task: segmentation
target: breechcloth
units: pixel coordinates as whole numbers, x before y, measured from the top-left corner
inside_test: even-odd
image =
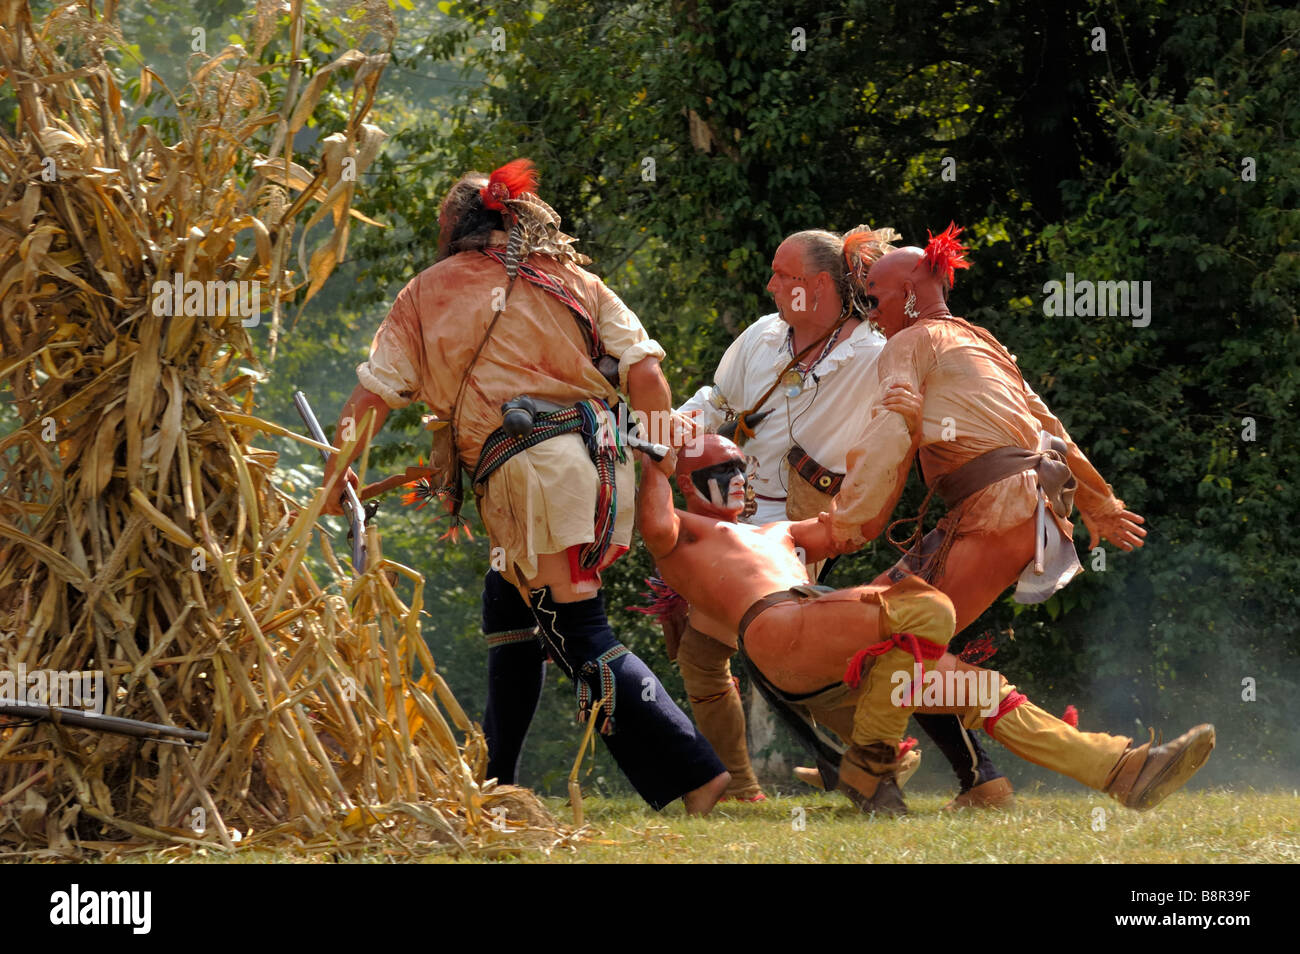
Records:
[[[531,432],[522,437],[510,437],[503,428],[496,428],[484,442],[473,478],[474,486],[482,485],[510,458],[544,441],[579,430],[600,480],[594,516],[594,540],[577,548],[574,580],[595,578],[595,571],[604,561],[613,535],[618,507],[615,473],[616,464],[626,461],[626,450],[621,441],[618,428],[608,425],[613,416],[609,405],[599,398],[593,398],[569,407],[537,413]]]
[[[960,527],[964,514],[962,505],[976,494],[1007,478],[1029,471],[1035,472],[1039,484],[1038,495],[1041,502],[1063,520],[1072,512],[1077,483],[1064,458],[1064,443],[1056,439],[1049,450],[1035,452],[1016,446],[1002,447],[983,453],[933,482],[930,493],[938,495],[949,508],[949,513],[936,529],[917,539],[929,499],[928,495],[917,517],[895,523],[918,523],[914,536],[897,546],[908,548],[889,573],[894,583],[911,573],[932,584],[942,577],[949,549],[961,534]],[[1032,561],[1021,575],[1015,595],[1016,602],[1027,604],[1043,602],[1081,571],[1072,541],[1050,517],[1043,529],[1044,572],[1040,576],[1033,571]]]
[[[731,647],[687,625],[677,650],[676,659],[695,722],[733,777],[725,794],[742,798],[753,798],[761,789],[751,764],[746,740],[744,708],[730,669]]]
[[[580,713],[590,710],[596,699],[605,699],[600,714],[603,742],[633,787],[656,811],[720,775],[725,768],[709,744],[675,703],[651,670],[615,638],[607,620],[602,595],[572,603],[555,602],[548,586],[530,591],[530,603],[551,657],[577,686]]]
[[[502,784],[515,784],[524,742],[538,705],[545,676],[545,652],[532,611],[516,589],[494,569],[485,575],[482,603],[482,627],[488,643],[488,691],[483,725],[488,751],[487,777],[496,777]]]
[[[794,602],[804,602],[835,590],[827,586],[802,586],[769,594],[756,601],[743,615],[738,628],[738,644],[752,682],[759,692],[790,730],[816,754],[818,767],[829,790],[833,790],[838,782],[838,764],[846,746],[825,732],[809,710],[809,703],[819,703],[826,708],[835,708],[825,704],[827,695],[849,690],[839,682],[812,693],[792,694],[775,687],[749,659],[744,650],[744,636],[747,629],[760,614],[773,606]]]

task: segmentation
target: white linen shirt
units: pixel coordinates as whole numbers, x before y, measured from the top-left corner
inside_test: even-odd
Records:
[[[754,490],[758,495],[776,500],[758,500],[758,510],[747,522],[758,524],[787,519],[784,509],[788,480],[784,458],[796,442],[822,466],[839,473],[846,473],[848,452],[861,446],[877,384],[876,362],[886,339],[863,321],[806,375],[802,391],[796,397],[788,397],[784,386],[778,385],[761,409],[772,411],[742,448],[749,460]],[[758,319],[731,344],[718,365],[712,386],[703,387],[680,407],[679,411],[699,410],[696,420],[703,431],[714,432],[725,422],[728,408],[738,413],[752,406],[792,358],[786,344],[789,327],[776,313]]]

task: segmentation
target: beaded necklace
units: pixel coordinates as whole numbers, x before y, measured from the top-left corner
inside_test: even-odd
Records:
[[[830,337],[819,355],[809,364],[800,363],[788,369],[782,376],[781,383],[788,397],[793,398],[802,392],[806,378],[812,371],[834,348],[844,327],[842,322]],[[794,329],[788,329],[786,345],[792,356],[795,354],[793,345]]]

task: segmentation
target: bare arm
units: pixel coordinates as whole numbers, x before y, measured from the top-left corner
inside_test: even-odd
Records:
[[[674,427],[671,434],[666,423],[674,419],[671,390],[660,368],[660,361],[664,355],[662,347],[648,336],[640,321],[612,291],[594,276],[576,269],[584,274],[596,297],[596,316],[601,338],[610,354],[618,356],[620,389],[627,395],[631,408],[639,419],[645,422],[646,436],[656,442],[681,446],[680,427]],[[688,429],[694,434],[693,421]]]
[[[342,483],[335,481],[339,471],[346,471],[345,480],[356,485],[356,476],[350,469],[351,462],[357,458],[381,428],[389,412],[389,407],[384,400],[359,384],[343,407],[335,433],[335,444],[341,446],[346,443],[344,435],[350,431],[354,431],[358,439],[343,461],[340,454],[331,455],[325,467],[322,484],[328,489],[328,498],[322,512],[328,514],[341,514]]]
[[[675,466],[675,454],[671,452],[663,461],[656,462],[647,456],[638,452],[642,464],[641,477],[637,500],[637,527],[650,553],[657,559],[667,556],[676,547],[680,530],[680,520],[675,511],[670,484],[667,474],[672,473]]]
[[[646,357],[630,367],[627,373],[627,389],[629,401],[634,411],[646,421],[645,436],[657,442],[670,444],[675,448],[680,448],[685,441],[695,436],[697,429],[695,421],[689,416],[684,416],[673,411],[671,403],[671,390],[661,370],[659,359],[652,357]]]
[[[627,373],[627,391],[630,404],[634,411],[644,414],[651,419],[657,414],[668,414],[671,410],[671,393],[670,388],[661,370],[659,359],[647,356],[630,367]]]
[[[814,564],[842,552],[834,542],[829,513],[822,513],[816,518],[812,518],[791,524],[790,533],[796,548],[802,551],[802,560],[807,564]]]

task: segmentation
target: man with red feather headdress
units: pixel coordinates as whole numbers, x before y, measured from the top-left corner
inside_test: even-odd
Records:
[[[888,534],[905,553],[897,565],[874,582],[884,584],[915,573],[952,600],[958,633],[977,618],[1013,583],[1018,603],[1042,603],[1082,571],[1072,541],[1071,511],[1077,503],[1095,546],[1104,538],[1128,552],[1144,543],[1143,519],[1125,507],[1024,378],[1013,355],[986,330],[950,313],[947,302],[956,270],[969,267],[955,224],[920,248],[894,249],[871,265],[863,289],[870,301],[869,316],[888,339],[877,363],[879,386],[862,446],[849,457],[849,471],[831,507],[832,536],[839,552],[854,550],[883,533],[915,457],[919,456],[926,484],[949,508],[934,531],[921,535],[926,504],[916,519],[913,534],[901,541]],[[898,384],[923,394],[922,421],[914,435],[901,415],[883,410],[882,394]]]
[[[408,282],[374,336],[368,360],[357,368],[359,382],[339,421],[371,419],[348,462],[332,459],[325,473],[326,486],[378,430],[389,411],[421,400],[439,420],[432,463],[442,466],[439,489],[456,521],[461,501],[461,468],[469,473],[494,556],[483,595],[483,621],[489,644],[489,694],[484,726],[489,748],[488,776],[513,783],[525,735],[539,700],[547,654],[575,682],[581,720],[597,711],[603,739],[631,784],[656,810],[681,797],[690,813],[707,813],[730,779],[713,751],[645,664],[615,638],[605,614],[599,573],[629,548],[635,487],[634,465],[611,414],[623,391],[635,411],[666,417],[671,411],[671,393],[658,365],[665,353],[614,293],[581,266],[590,262],[559,229],[560,216],[537,196],[537,177],[530,160],[516,160],[491,173],[468,173],[451,188],[439,213],[439,261]]]

